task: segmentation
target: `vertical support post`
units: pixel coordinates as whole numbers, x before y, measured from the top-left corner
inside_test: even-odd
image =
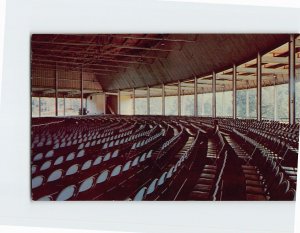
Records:
[[[257,88],[257,105],[256,103],[257,111],[257,120],[260,121],[262,120],[262,86],[262,66],[261,59],[261,55],[258,51],[257,58],[257,70],[256,74]]]
[[[103,104],[104,108],[104,114],[106,114],[107,103],[106,98],[106,93],[104,92]]]
[[[162,84],[162,114],[164,117],[165,113],[165,84]]]
[[[150,115],[150,89],[148,85],[147,88],[147,115]]]
[[[117,112],[118,110],[117,114],[120,115],[121,113],[121,106],[120,99],[121,101],[120,94],[120,89],[118,89],[117,98]]]
[[[66,116],[66,110],[65,112],[66,108],[66,101],[65,94],[63,100],[64,98],[64,106],[63,104],[64,108],[64,116]]]
[[[249,116],[249,90],[248,85],[249,85],[247,80],[246,98],[246,117],[248,120]]]
[[[39,117],[41,117],[41,96],[39,96]]]
[[[277,98],[277,78],[278,77],[274,76],[274,87],[273,92],[274,108],[274,120],[277,121],[278,119],[278,113]]]
[[[197,96],[198,88],[197,77],[195,77],[194,80],[194,116],[198,116],[198,100]]]
[[[224,100],[225,102],[224,97],[224,91],[225,87],[223,85],[222,88],[222,105],[221,112],[221,116],[224,117]]]
[[[290,35],[289,48],[289,122],[290,124],[294,124],[295,122],[295,37],[294,35]]]
[[[182,82],[178,81],[178,116],[181,116],[181,83]]]
[[[57,65],[56,63],[55,76],[55,115],[58,116],[58,76]]]
[[[135,115],[135,88],[133,88],[133,115]]]
[[[237,80],[237,69],[235,63],[233,66],[233,93],[232,91],[233,96],[231,97],[233,97],[232,102],[232,107],[233,113],[232,111],[233,119],[235,119],[237,118],[237,100],[236,102],[237,96],[236,98],[237,90],[236,86]]]
[[[215,118],[216,116],[216,74],[217,73],[213,72],[212,77],[212,93],[213,91],[212,95],[213,93],[212,100],[212,117]]]
[[[80,76],[81,74],[81,115],[83,115],[83,70],[81,66]]]

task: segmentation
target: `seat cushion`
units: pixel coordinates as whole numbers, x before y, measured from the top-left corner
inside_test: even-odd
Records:
[[[204,168],[207,169],[212,169],[216,170],[216,166],[214,165],[205,165]]]
[[[247,186],[261,186],[262,184],[262,182],[258,180],[246,180],[245,182]]]
[[[192,200],[209,200],[209,192],[195,191],[194,191],[189,195],[189,199]]]
[[[200,178],[204,178],[213,179],[215,178],[215,174],[202,173],[200,176]]]
[[[257,194],[247,194],[246,197],[247,200],[252,201],[263,201],[267,200],[267,197],[265,195]]]
[[[245,174],[252,175],[257,175],[258,173],[258,171],[256,170],[243,170],[244,175]]]
[[[253,180],[257,181],[262,179],[260,175],[258,174],[245,174],[245,179],[248,180]]]
[[[214,179],[200,178],[197,180],[197,184],[203,184],[212,185],[214,181],[212,180]]]
[[[210,191],[212,188],[212,184],[198,184],[194,186],[193,190],[198,191]]]
[[[265,192],[263,187],[253,186],[246,186],[246,191],[247,193],[256,194],[264,194]]]
[[[244,171],[244,169],[251,170],[257,170],[257,167],[256,166],[248,165],[243,165],[241,166]]]
[[[210,169],[204,168],[203,171],[203,173],[211,174],[215,174],[216,172],[216,170],[214,169]]]

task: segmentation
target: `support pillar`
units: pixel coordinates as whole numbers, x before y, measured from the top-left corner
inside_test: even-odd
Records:
[[[66,108],[66,101],[65,94],[63,99],[64,101],[64,116],[66,116],[66,110],[65,112]]]
[[[233,113],[232,111],[233,119],[236,119],[237,117],[237,102],[236,100],[237,96],[236,98],[237,94],[236,96],[237,90],[236,86],[237,80],[237,69],[235,63],[233,66],[233,92],[232,107]]]
[[[274,80],[274,88],[273,92],[274,108],[274,120],[277,121],[278,119],[278,112],[277,97],[277,78],[275,75]]]
[[[164,117],[165,113],[165,84],[162,84],[162,114]]]
[[[289,50],[289,122],[290,124],[294,124],[295,122],[295,37],[294,35],[290,35]]]
[[[58,76],[57,65],[56,63],[55,76],[55,115],[58,116]]]
[[[202,93],[200,97],[200,102],[201,100],[200,104],[201,102],[201,116],[204,116],[204,109],[205,111],[204,106],[204,89],[202,86]]]
[[[224,91],[225,87],[223,85],[222,90],[222,105],[221,112],[221,116],[224,117],[224,102],[225,100],[224,95]]]
[[[195,77],[194,80],[194,116],[198,116],[198,100],[197,96],[198,88],[197,77]]]
[[[212,117],[215,118],[216,116],[216,74],[217,73],[213,72],[212,77],[212,95],[213,93],[212,98]]]
[[[81,73],[80,71],[81,77],[81,115],[83,115],[83,70],[81,66]]]
[[[135,88],[133,88],[133,115],[135,115]]]
[[[248,120],[249,116],[249,93],[248,84],[248,80],[247,82],[246,97],[246,117]]]
[[[148,85],[147,88],[147,115],[150,115],[150,89]]]
[[[39,95],[39,117],[41,117],[41,97]]]
[[[257,110],[257,120],[260,121],[262,120],[262,86],[262,70],[261,55],[259,52],[257,55],[257,70],[256,74],[257,88],[257,102],[256,106]]]
[[[182,82],[178,81],[178,116],[181,116],[181,83]]]
[[[107,109],[107,105],[106,96],[107,98],[105,91],[104,94],[103,102],[104,106],[104,114],[107,114],[106,109]]]
[[[121,106],[120,99],[121,101],[120,94],[120,90],[118,90],[117,97],[117,103],[118,101],[117,106],[117,112],[118,110],[117,114],[120,115],[121,113]]]

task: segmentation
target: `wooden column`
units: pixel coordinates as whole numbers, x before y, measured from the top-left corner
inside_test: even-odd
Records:
[[[150,89],[148,85],[147,88],[147,115],[150,115]]]
[[[178,116],[181,116],[181,83],[182,82],[178,81]]]
[[[55,115],[58,116],[58,76],[57,65],[56,63],[55,76]]]
[[[120,94],[120,90],[118,90],[117,97],[117,103],[118,101],[117,105],[117,109],[118,113],[116,113],[120,115],[121,113],[121,106],[120,99],[121,101]]]
[[[162,84],[162,115],[165,115],[165,84]]]
[[[278,119],[278,111],[277,100],[278,102],[277,97],[277,76],[274,76],[274,87],[273,92],[274,108],[274,120],[277,121]]]
[[[66,116],[66,110],[65,112],[66,108],[66,101],[65,94],[63,100],[64,98],[64,116]]]
[[[103,99],[104,109],[104,114],[107,114],[106,110],[107,106],[107,104],[106,97],[107,97],[105,92],[103,93],[104,97]]]
[[[236,85],[237,81],[237,71],[235,63],[233,66],[233,92],[232,107],[233,113],[232,111],[233,119],[236,119],[237,117],[237,106],[236,97],[237,99],[236,95],[237,91]]]
[[[81,66],[80,76],[81,78],[81,115],[83,115],[83,70]]]
[[[135,88],[133,88],[133,115],[135,115]]]
[[[256,74],[257,88],[257,106],[256,104],[257,112],[257,120],[260,121],[262,120],[262,86],[262,70],[261,55],[259,52],[257,55],[257,70]]]
[[[198,116],[198,100],[197,96],[198,88],[197,77],[195,77],[194,80],[194,116]]]
[[[247,80],[246,98],[246,117],[248,120],[249,116],[249,86],[248,88],[249,85]]]
[[[39,117],[41,117],[41,96],[39,96]]]
[[[290,124],[294,124],[295,122],[295,37],[294,35],[290,35],[289,50],[289,122]]]
[[[213,72],[212,77],[212,95],[213,93],[212,98],[212,117],[215,118],[216,116],[216,74],[217,73]]]

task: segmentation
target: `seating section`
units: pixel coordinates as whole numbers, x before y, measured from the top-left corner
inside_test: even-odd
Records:
[[[41,201],[92,200],[221,200],[295,200],[297,177],[298,143],[299,139],[299,124],[292,125],[272,121],[236,120],[225,118],[187,117],[163,116],[127,116],[106,115],[102,116],[60,117],[36,118],[32,119],[31,164],[31,177],[32,199]]]

